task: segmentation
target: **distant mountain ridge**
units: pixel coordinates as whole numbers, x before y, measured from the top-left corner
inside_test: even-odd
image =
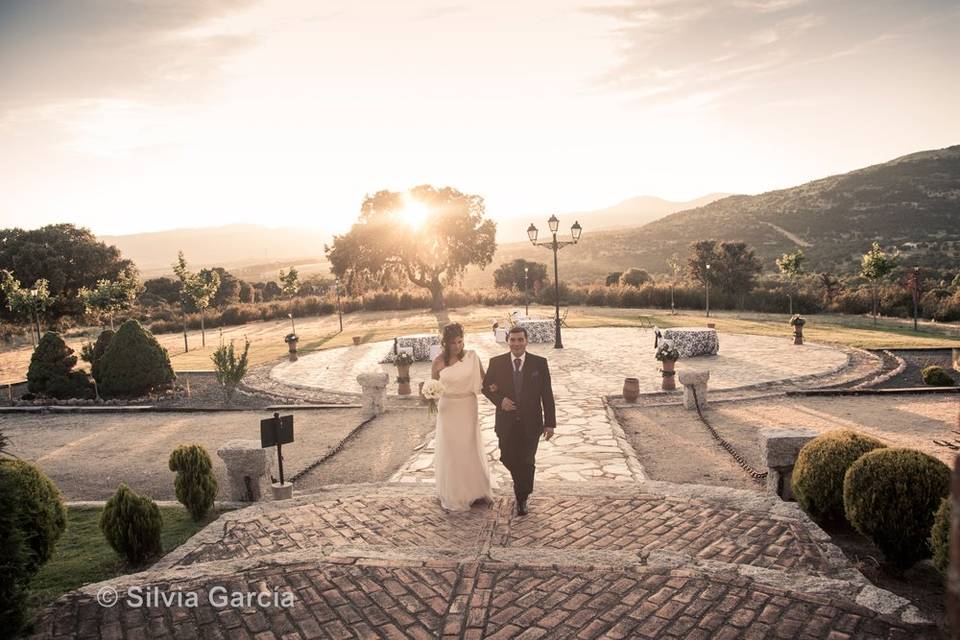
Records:
[[[960,252],[960,145],[918,152],[865,168],[758,195],[734,195],[691,209],[674,213],[636,229],[593,232],[584,231],[582,242],[574,249],[565,250],[560,269],[574,280],[592,280],[606,273],[636,266],[654,273],[665,273],[667,259],[675,253],[685,257],[692,242],[703,239],[743,240],[755,248],[767,271],[776,269],[774,260],[784,253],[802,248],[808,260],[807,269],[851,273],[858,270],[860,257],[875,240],[885,248],[900,251],[905,264],[939,268],[956,265]],[[522,243],[500,247],[493,266],[519,257],[545,262],[543,252]]]

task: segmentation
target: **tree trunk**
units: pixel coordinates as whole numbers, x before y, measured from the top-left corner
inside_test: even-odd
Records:
[[[185,310],[183,310],[183,326],[184,348],[185,352],[189,351],[188,345],[187,328],[187,316]]]
[[[788,293],[789,307],[789,315],[793,316],[792,296],[792,295]]]
[[[873,323],[876,327],[878,315],[878,293],[876,285],[874,285],[873,290]]]
[[[440,311],[444,309],[443,287],[439,280],[435,280],[430,283],[429,289],[432,295],[432,304],[431,311]]]
[[[204,319],[205,311],[202,307],[200,311],[201,315],[201,328],[202,344],[202,348],[205,348],[205,334]]]

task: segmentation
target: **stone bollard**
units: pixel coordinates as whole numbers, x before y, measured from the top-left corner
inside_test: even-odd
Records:
[[[384,372],[371,373],[361,374],[357,376],[357,380],[362,388],[362,418],[368,419],[381,414],[385,411],[386,397],[386,390],[389,380],[388,374]]]
[[[774,493],[786,501],[794,501],[792,490],[792,473],[798,454],[804,445],[819,435],[819,432],[805,428],[767,428],[761,430],[759,443],[761,458],[768,470],[768,475],[766,481],[766,488],[769,493]]]
[[[268,454],[268,450],[261,447],[260,440],[230,440],[216,450],[218,455],[224,461],[230,482],[231,500],[245,502],[255,502],[263,500],[270,492],[272,463],[272,459]]]
[[[710,371],[697,371],[681,370],[678,375],[679,381],[684,388],[683,403],[684,408],[690,410],[696,410],[698,402],[701,409],[705,408],[707,404],[707,385],[710,375]],[[696,401],[694,398],[694,389],[696,393]]]

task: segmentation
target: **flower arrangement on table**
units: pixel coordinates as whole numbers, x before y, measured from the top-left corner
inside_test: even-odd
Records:
[[[794,314],[790,319],[789,324],[792,326],[797,327],[797,326],[801,327],[805,324],[806,320],[799,314]]]
[[[443,392],[444,388],[443,384],[438,380],[431,379],[424,383],[421,391],[423,396],[428,401],[428,410],[431,415],[437,413],[437,404]]]
[[[394,364],[398,367],[403,366],[409,366],[413,364],[414,360],[412,354],[407,351],[402,351],[397,354],[394,360]]]
[[[675,361],[680,358],[680,354],[673,341],[666,339],[661,339],[655,353],[655,356],[658,361]]]

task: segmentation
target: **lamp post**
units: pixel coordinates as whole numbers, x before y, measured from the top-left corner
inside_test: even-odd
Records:
[[[37,310],[38,289],[30,289],[30,293],[32,298],[32,307],[34,319],[35,328],[37,336],[37,344],[39,345],[41,338],[41,334],[39,320]]]
[[[557,252],[564,247],[578,242],[582,232],[582,228],[577,221],[571,228],[572,241],[558,241],[557,236],[560,221],[552,214],[548,221],[549,228],[552,235],[552,240],[544,242],[537,242],[538,230],[532,222],[527,231],[528,236],[533,246],[542,246],[553,251],[554,260],[555,282],[555,349],[562,349],[561,326],[559,307],[559,292],[558,259]]]
[[[711,266],[708,262],[705,266],[706,270],[705,278],[706,294],[706,317],[710,316],[709,296],[710,280],[710,270]]]
[[[525,265],[524,269],[525,277],[525,315],[529,318],[529,292],[528,283],[529,267]]]
[[[291,333],[296,334],[294,321],[292,313],[288,313],[288,317],[291,321]]]
[[[340,281],[338,277],[335,282],[336,290],[339,325],[340,333],[342,333],[343,329],[342,314],[340,292]]]

